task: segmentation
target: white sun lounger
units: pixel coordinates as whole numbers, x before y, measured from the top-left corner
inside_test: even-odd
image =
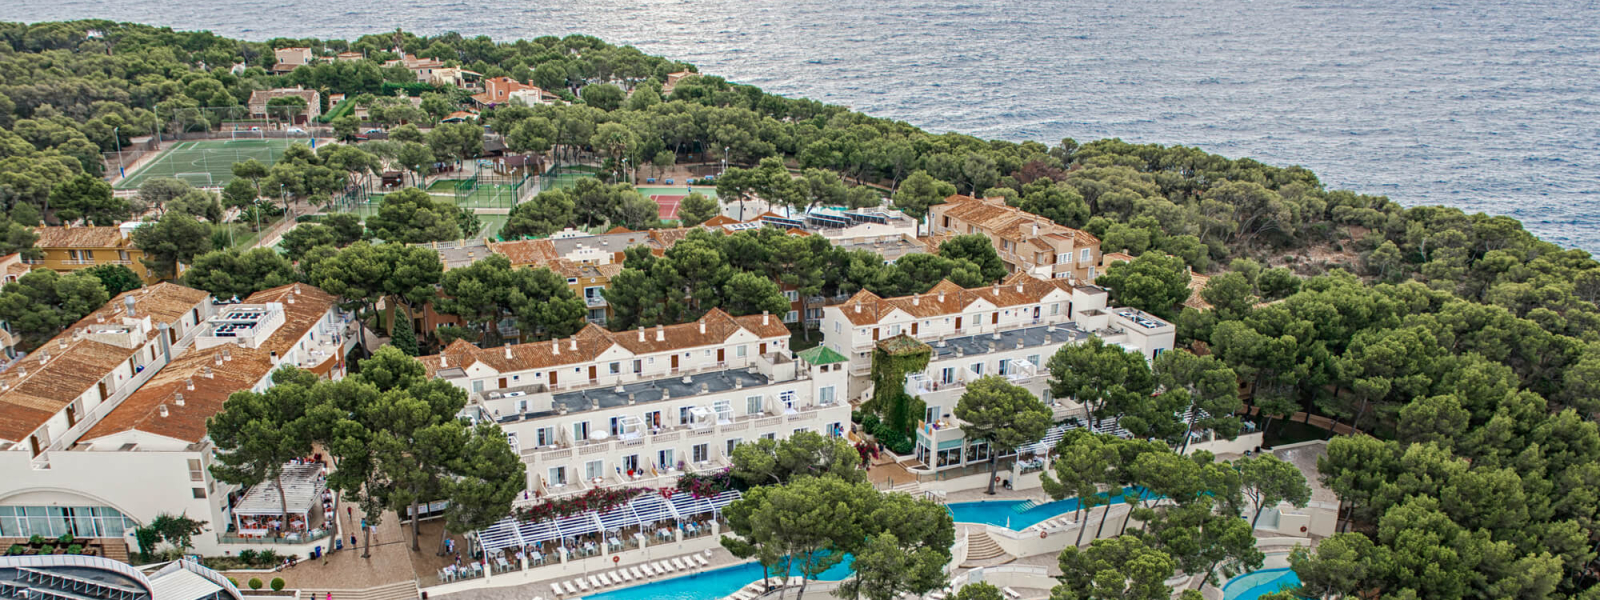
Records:
[[[627,573],[626,569],[619,569],[611,574],[614,580],[621,582],[632,582],[632,577]]]
[[[658,561],[653,563],[656,568],[662,572],[669,573],[675,570],[668,564],[664,561]]]
[[[649,563],[641,563],[637,568],[641,570],[647,577],[653,577],[657,574]]]
[[[580,578],[581,579],[575,579],[574,582],[580,592],[587,592],[590,587],[584,580]]]
[[[591,575],[586,577],[594,589],[598,589],[607,586],[603,583],[595,576]]]
[[[708,561],[702,556],[698,554],[692,555],[694,560],[699,566],[704,567],[710,566],[709,565]]]
[[[563,582],[562,585],[564,586],[566,594],[574,594],[578,592],[573,583],[569,581],[570,582]]]
[[[688,569],[688,566],[684,565],[679,557],[675,557],[670,559],[672,564],[680,570]]]
[[[555,596],[560,596],[564,594],[564,592],[561,588],[559,583],[551,583],[550,585],[552,589]]]
[[[647,575],[644,575],[638,567],[629,567],[627,570],[629,571],[634,579],[645,579]]]
[[[1023,596],[1021,594],[1008,586],[1003,588],[1003,591],[1009,598],[1019,599]]]

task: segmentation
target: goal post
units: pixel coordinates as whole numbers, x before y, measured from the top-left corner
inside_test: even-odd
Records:
[[[189,183],[191,186],[199,188],[210,187],[215,187],[211,172],[189,172],[187,173],[175,173],[172,177]]]
[[[233,128],[231,131],[231,140],[265,140],[264,131],[258,128],[253,130],[246,128]]]

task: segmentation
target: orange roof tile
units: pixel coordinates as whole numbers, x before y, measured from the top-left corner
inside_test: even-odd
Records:
[[[946,279],[923,294],[892,298],[881,298],[864,289],[836,307],[855,325],[869,325],[877,323],[897,309],[917,318],[959,314],[974,302],[981,299],[999,307],[1014,306],[1039,302],[1052,291],[1059,289],[1071,290],[1066,280],[1042,280],[1020,272],[1007,278],[1004,283],[965,289]]]
[[[40,227],[35,230],[40,234],[36,246],[43,249],[58,248],[115,248],[128,246],[129,242],[118,227],[80,227],[61,226],[57,227]]]
[[[0,438],[19,442],[133,356],[157,330],[153,329],[133,349],[79,335],[83,328],[101,323],[120,324],[127,298],[135,298],[135,316],[148,316],[154,324],[175,322],[209,296],[202,291],[164,282],[144,288],[124,292],[55,337],[0,376],[4,389],[0,391]]]

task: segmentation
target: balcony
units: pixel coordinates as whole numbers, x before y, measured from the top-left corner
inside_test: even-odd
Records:
[[[600,308],[608,306],[608,303],[603,296],[596,295],[594,296],[585,296],[585,303],[588,308]]]
[[[95,260],[91,258],[92,259],[69,259],[62,261],[64,265],[83,266],[91,266],[97,264]]]

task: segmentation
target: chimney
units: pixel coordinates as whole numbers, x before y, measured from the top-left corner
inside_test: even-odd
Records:
[[[270,361],[273,366],[278,365],[279,361],[279,357],[277,351],[271,351],[270,354]]]
[[[920,294],[918,294],[913,296],[913,303],[912,301],[913,306],[918,306],[920,303]]]
[[[998,295],[1000,290],[1000,287],[998,283],[994,283],[993,285],[992,283],[992,293],[996,295]]]
[[[223,358],[221,352],[214,354],[214,364],[219,367],[223,364]]]
[[[292,289],[294,295],[299,295],[302,293],[301,288],[299,284],[295,284]]]
[[[185,386],[187,391],[193,391],[195,388],[194,382],[192,378],[190,378],[185,380]]]
[[[164,418],[169,416],[169,408],[164,404],[160,404],[158,410],[159,416]]]
[[[645,329],[642,325],[638,329],[638,341],[642,342],[646,341]]]
[[[569,350],[576,352],[578,348],[575,335],[569,339]]]
[[[18,372],[19,378],[24,378],[28,375],[26,366],[20,365],[18,367]]]
[[[65,349],[68,344],[68,339],[63,338],[58,341],[58,345],[61,349]]]
[[[860,313],[861,311],[861,304],[858,302],[854,304],[854,312],[856,313]]]
[[[945,300],[945,293],[944,291],[940,291],[938,295],[938,302],[942,304]]]
[[[513,353],[511,345],[507,344],[504,348],[504,355],[505,359],[510,360],[513,358]]]
[[[656,341],[664,341],[664,326],[659,324],[658,323],[656,330]]]
[[[222,352],[222,356],[224,361],[231,362],[232,358],[230,349],[224,348]]]
[[[440,354],[440,368],[448,368],[448,361],[446,355]]]
[[[706,332],[705,320],[701,319],[698,323],[699,327],[699,334],[705,334]]]
[[[39,362],[41,366],[42,366],[48,362],[50,356],[47,350],[42,350],[40,356]]]
[[[763,318],[762,322],[764,326],[770,325],[770,316],[769,312],[764,310],[763,313]]]
[[[135,306],[136,302],[133,296],[129,296],[125,297],[124,301],[126,312],[129,317],[135,317]]]
[[[287,304],[291,305],[295,304],[295,300],[294,296],[290,295],[286,300]]]
[[[1032,225],[1032,235],[1036,237],[1039,235],[1039,225],[1036,220]]]
[[[203,377],[210,378],[214,378],[213,372],[210,366],[206,366],[202,368],[201,373]]]
[[[1019,281],[1015,286],[1016,292],[1020,294],[1024,292],[1024,284]]]
[[[630,392],[628,395],[628,399],[627,401],[628,405],[632,405],[636,404],[636,394]]]
[[[560,346],[559,339],[554,339],[556,340],[552,340],[552,355],[560,355]]]
[[[185,406],[185,401],[183,393],[178,393],[174,395],[174,402],[176,406]]]

